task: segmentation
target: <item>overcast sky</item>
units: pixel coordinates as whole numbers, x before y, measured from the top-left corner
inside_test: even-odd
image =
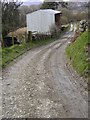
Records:
[[[23,2],[43,2],[45,0],[20,0]],[[58,1],[62,1],[60,0],[47,0],[48,2],[51,1],[49,2]],[[65,1],[70,1],[68,0],[62,0]]]
[[[23,2],[43,2],[45,0],[20,0]],[[74,2],[72,1],[77,2],[85,2],[90,0],[62,0],[65,1],[67,1]],[[48,1],[52,1],[50,2],[57,1],[63,1],[61,0],[46,0]]]
[[[43,2],[43,0],[20,0],[23,2]]]

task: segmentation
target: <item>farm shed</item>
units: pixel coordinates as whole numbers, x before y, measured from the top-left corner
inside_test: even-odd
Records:
[[[39,33],[45,33],[43,34],[50,32],[51,27],[54,25],[56,25],[58,29],[61,27],[60,19],[61,13],[61,11],[58,11],[50,9],[40,9],[42,10],[38,10],[34,12],[30,13],[26,15],[27,21],[27,32],[30,31],[34,32],[37,31]]]

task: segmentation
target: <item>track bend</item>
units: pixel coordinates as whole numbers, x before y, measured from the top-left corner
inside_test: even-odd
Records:
[[[78,78],[72,71],[71,72],[67,66],[67,63],[65,53],[65,49],[73,34],[72,32],[67,32],[63,37],[56,41],[50,44],[30,51],[21,58],[23,59],[18,60],[12,65],[4,70],[3,72],[3,76],[2,95],[3,93],[2,100],[2,117],[5,118],[9,117],[10,118],[40,118],[87,118],[88,116],[87,92],[86,90],[87,86],[87,85],[82,78]]]

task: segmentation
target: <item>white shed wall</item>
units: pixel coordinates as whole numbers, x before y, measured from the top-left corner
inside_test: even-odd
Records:
[[[38,26],[40,18],[40,14],[37,12],[33,12],[35,13],[28,14],[27,17],[27,30],[30,31],[37,31],[38,30]]]
[[[46,12],[41,11],[37,11],[30,14],[27,14],[27,31],[33,31],[31,32],[37,31],[39,33],[45,33],[50,31],[50,29],[51,25],[55,24],[55,15],[51,13],[46,14],[48,13]]]

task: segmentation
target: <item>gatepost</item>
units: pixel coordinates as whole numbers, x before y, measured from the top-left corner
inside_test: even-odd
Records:
[[[32,42],[32,32],[30,31],[28,31],[28,41],[27,42],[29,42],[29,41]]]

